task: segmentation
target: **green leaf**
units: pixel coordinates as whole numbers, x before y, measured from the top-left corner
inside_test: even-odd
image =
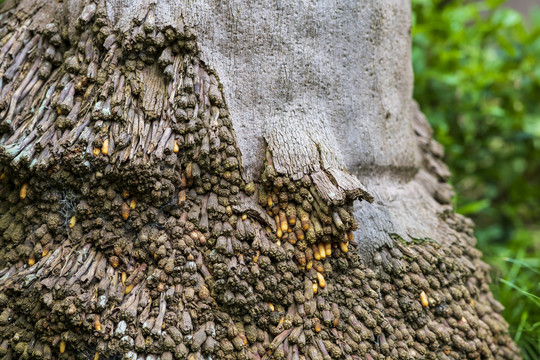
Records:
[[[501,282],[509,286],[523,295],[530,299],[535,304],[539,307],[540,307],[540,297],[533,294],[527,291],[526,291],[512,283],[504,279],[500,279]]]
[[[459,213],[463,215],[469,215],[467,214],[477,213],[485,209],[490,206],[490,202],[487,198],[482,200],[478,201],[466,204],[467,205],[462,206],[456,210]]]

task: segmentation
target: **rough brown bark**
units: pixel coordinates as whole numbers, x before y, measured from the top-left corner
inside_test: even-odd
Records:
[[[441,147],[432,140],[431,129],[411,99],[409,6],[405,1],[367,2],[280,3],[179,1],[85,2],[73,0],[62,3],[43,1],[7,1],[0,12],[0,355],[7,359],[29,358],[226,359],[386,359],[519,358],[500,313],[502,307],[490,296],[488,270],[474,246],[470,221],[453,213]]]

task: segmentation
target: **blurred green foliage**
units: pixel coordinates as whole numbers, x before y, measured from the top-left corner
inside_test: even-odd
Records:
[[[485,259],[494,269],[493,291],[506,308],[504,315],[510,324],[510,328],[526,359],[540,359],[540,74],[540,10],[533,11],[524,18],[518,13],[505,7],[502,0],[467,1],[463,0],[412,0],[413,18],[413,63],[415,74],[414,96],[434,128],[436,139],[445,146],[446,159],[453,173],[451,181],[456,191],[455,205],[458,212],[471,217],[475,222],[479,248],[485,253]]]

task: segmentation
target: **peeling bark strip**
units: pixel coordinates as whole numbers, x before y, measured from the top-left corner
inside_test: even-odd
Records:
[[[297,154],[315,165],[287,164],[283,152],[296,156],[279,133],[267,132],[268,147],[259,161],[265,166],[256,182],[245,183],[238,140],[217,70],[203,62],[197,28],[185,25],[183,16],[166,17],[191,9],[164,5],[134,2],[132,10],[105,6],[105,2],[77,2],[23,1],[16,5],[6,2],[0,13],[0,352],[2,359],[239,359],[475,359],[482,358],[515,359],[519,356],[500,314],[502,309],[489,292],[487,269],[475,247],[469,222],[449,210],[440,215],[444,245],[424,238],[409,242],[382,225],[389,245],[374,249],[367,268],[352,232],[367,219],[352,216],[353,200],[374,200],[330,149],[312,148],[315,133],[306,144],[306,154],[315,149],[314,159]],[[444,167],[426,122],[417,117],[413,127],[423,155],[423,181],[441,204],[447,202]],[[68,7],[73,18],[65,24],[60,6]]]

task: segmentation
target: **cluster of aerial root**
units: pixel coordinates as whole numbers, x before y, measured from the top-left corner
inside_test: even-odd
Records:
[[[392,247],[373,253],[372,263],[364,264],[352,234],[357,226],[350,209],[354,199],[371,200],[365,193],[351,194],[330,202],[317,184],[320,179],[311,173],[296,181],[274,170],[271,151],[267,152],[264,172],[256,183],[245,183],[241,176],[240,155],[218,77],[199,60],[194,29],[182,25],[158,29],[152,8],[133,21],[130,32],[124,34],[110,28],[103,3],[88,2],[77,22],[75,39],[56,21],[39,28],[30,26],[39,7],[27,13],[15,9],[0,15],[0,328],[0,359],[311,359],[512,359],[518,355],[500,315],[501,307],[490,295],[485,267],[473,245],[459,239],[446,248],[431,242],[408,243],[395,235]],[[448,214],[448,220],[463,231],[462,219]]]

